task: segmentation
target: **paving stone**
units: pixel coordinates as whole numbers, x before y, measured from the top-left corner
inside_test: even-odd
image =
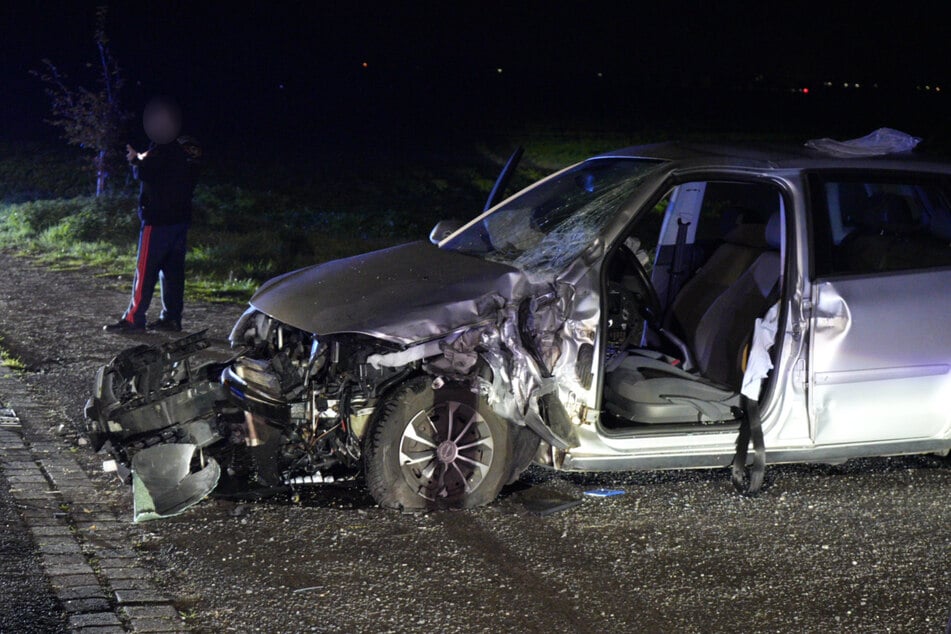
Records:
[[[51,499],[55,492],[46,489],[26,488],[15,488],[11,487],[10,491],[14,498],[21,500],[41,500]]]
[[[114,595],[117,603],[121,605],[131,604],[152,603],[168,603],[168,598],[156,591],[144,590],[115,590]]]
[[[68,587],[61,587],[53,590],[57,596],[61,601],[80,599],[100,599],[107,600],[107,597],[101,586],[97,585],[76,586]]]
[[[47,574],[52,577],[58,577],[76,575],[91,575],[95,578],[92,568],[86,563],[80,564],[68,564],[48,566],[44,565]]]
[[[50,582],[55,591],[57,589],[84,586],[98,585],[99,581],[90,568],[88,574],[72,574],[56,576],[51,576]]]
[[[140,606],[132,605],[120,607],[120,612],[125,616],[131,619],[153,619],[180,620],[180,616],[177,610],[171,605],[142,605]]]
[[[111,612],[103,612],[83,614],[76,614],[69,617],[70,626],[77,629],[95,626],[117,626],[121,627],[121,623],[115,614]]]
[[[120,626],[92,626],[75,629],[72,631],[77,634],[126,634],[127,630]]]
[[[79,565],[88,566],[86,559],[77,548],[76,552],[64,554],[55,554],[42,553],[42,563],[47,568],[75,565]]]
[[[26,510],[20,509],[20,514],[24,520],[31,528],[36,527],[65,526],[65,518],[51,509],[47,510],[42,510],[34,509]]]
[[[35,517],[39,519],[51,517],[60,520],[65,524],[68,514],[60,509],[59,502],[53,499],[48,499],[39,501],[25,501],[19,504],[18,508],[24,517]]]
[[[77,553],[81,551],[78,543],[73,535],[68,532],[64,534],[52,535],[34,535],[37,545],[42,552],[53,554]]]
[[[46,478],[42,474],[30,475],[25,474],[19,475],[12,474],[5,472],[7,481],[12,485],[32,483],[42,483],[46,488],[47,482]]]
[[[24,470],[13,470],[5,469],[1,469],[9,483],[16,484],[28,478],[41,478],[43,475]]]
[[[45,555],[63,555],[74,554],[81,555],[80,545],[70,538],[66,538],[71,540],[70,542],[58,543],[42,543],[37,545],[41,553]]]
[[[16,446],[9,444],[5,444],[3,454],[5,460],[16,462],[25,462],[30,461],[32,457],[28,450],[21,445]],[[29,462],[35,467],[36,467],[35,463]]]
[[[16,460],[11,459],[9,455],[5,455],[2,461],[6,468],[15,469],[38,469],[38,467],[32,459]]]
[[[0,467],[2,467],[3,473],[8,477],[42,476],[42,473],[36,470],[31,470],[24,468],[20,468],[12,469],[7,467],[4,463],[0,462]],[[0,453],[0,455],[5,455],[6,451]]]
[[[31,526],[30,529],[34,536],[38,538],[57,536],[68,536],[73,539],[73,532],[66,524],[60,524],[62,525],[42,526]]]
[[[62,606],[67,612],[72,614],[102,612],[111,610],[111,606],[108,600],[104,598],[88,598],[86,599],[74,599],[62,601]]]

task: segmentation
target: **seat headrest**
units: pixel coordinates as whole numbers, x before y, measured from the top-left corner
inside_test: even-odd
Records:
[[[878,192],[871,196],[867,207],[859,211],[855,216],[854,220],[863,228],[877,232],[896,233],[905,233],[914,229],[915,225],[913,212],[907,200],[901,195],[888,192]]]
[[[781,250],[783,230],[781,213],[777,211],[771,214],[765,228],[765,240],[767,245],[772,249]]]
[[[725,243],[761,249],[766,249],[767,245],[765,238],[765,225],[757,223],[742,223],[737,225],[726,234],[723,239]]]
[[[721,235],[726,235],[739,224],[755,222],[757,217],[756,213],[747,208],[735,205],[729,205],[722,209],[720,213],[720,223]]]

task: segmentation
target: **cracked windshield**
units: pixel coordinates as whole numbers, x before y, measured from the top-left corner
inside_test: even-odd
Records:
[[[659,162],[633,159],[596,159],[577,166],[527,191],[480,218],[441,246],[445,249],[475,255],[537,273],[552,273],[563,269],[600,235],[606,225],[640,186],[646,176],[658,166]]]

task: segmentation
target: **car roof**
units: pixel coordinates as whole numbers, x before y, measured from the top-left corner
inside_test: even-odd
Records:
[[[865,169],[911,171],[934,171],[951,173],[951,162],[944,161],[916,152],[908,152],[856,158],[837,157],[802,145],[771,143],[703,143],[673,141],[625,148],[601,154],[592,158],[641,158],[680,163],[685,167],[704,168],[749,168],[769,170],[808,169]]]

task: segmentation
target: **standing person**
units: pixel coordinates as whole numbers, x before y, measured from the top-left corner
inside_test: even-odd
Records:
[[[148,151],[138,152],[131,145],[127,145],[127,159],[132,166],[135,178],[141,182],[138,213],[142,224],[139,238],[137,260],[130,303],[124,315],[118,322],[104,326],[104,331],[116,333],[140,332],[145,329],[175,332],[180,331],[184,299],[185,263],[187,236],[192,214],[191,200],[195,185],[197,165],[201,152],[200,147],[189,137],[178,138],[181,127],[181,111],[175,100],[159,96],[148,103],[143,114],[144,129],[151,142]],[[146,316],[157,282],[161,283],[162,312],[158,320],[146,324]]]

